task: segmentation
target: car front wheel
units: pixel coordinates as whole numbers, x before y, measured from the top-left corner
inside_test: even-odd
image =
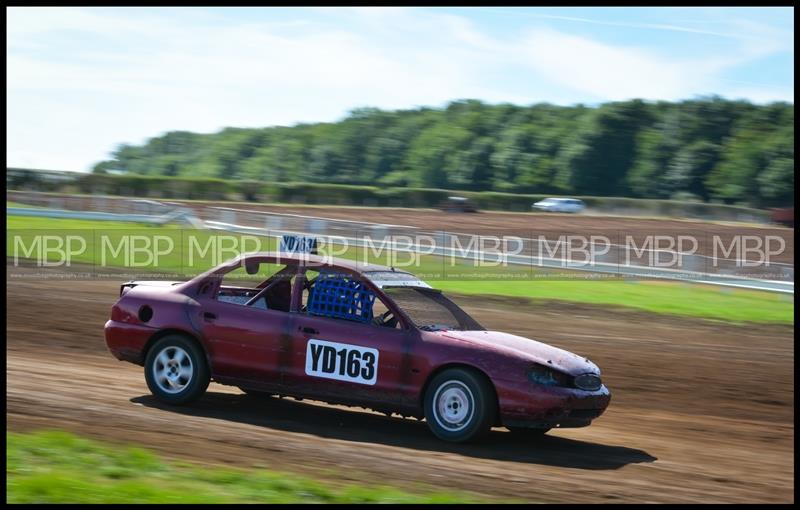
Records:
[[[444,371],[436,376],[431,382],[425,395],[424,408],[426,421],[433,434],[443,440],[453,442],[467,442],[478,438],[488,433],[495,418],[497,404],[494,390],[489,382],[481,375],[474,371],[461,368],[453,368]]]
[[[153,395],[163,402],[175,405],[185,404],[195,400],[204,394],[210,381],[210,377],[204,354],[198,345],[194,341],[179,335],[168,335],[156,342],[148,352],[145,362],[145,377],[148,387]]]

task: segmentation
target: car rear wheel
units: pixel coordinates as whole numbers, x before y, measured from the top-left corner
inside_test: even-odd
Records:
[[[168,335],[156,342],[148,352],[145,362],[145,378],[149,389],[154,396],[165,403],[176,405],[186,404],[195,400],[204,394],[210,381],[210,377],[204,354],[198,345],[193,341],[183,336],[177,335]]]
[[[474,371],[460,368],[454,368],[443,371],[432,380],[425,395],[424,408],[426,421],[433,434],[443,440],[453,442],[467,442],[478,438],[488,433],[495,418],[497,404],[494,391],[489,382],[480,374]]]

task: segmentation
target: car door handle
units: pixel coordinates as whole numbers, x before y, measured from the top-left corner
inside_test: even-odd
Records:
[[[214,320],[217,318],[216,314],[209,312],[205,312],[203,315],[205,320],[210,321]]]
[[[299,328],[301,329],[303,333],[315,335],[319,334],[319,331],[311,327],[306,326],[306,327]]]

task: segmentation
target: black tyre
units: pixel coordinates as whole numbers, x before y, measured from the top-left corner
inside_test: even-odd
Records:
[[[446,370],[434,377],[427,390],[424,401],[424,409],[426,421],[432,432],[440,439],[451,442],[465,442],[480,438],[488,432],[495,420],[497,405],[494,389],[483,376],[475,371],[461,368],[455,368]]]
[[[204,394],[210,381],[210,375],[204,354],[199,346],[192,340],[180,335],[168,335],[156,342],[149,350],[144,365],[145,377],[148,387],[153,395],[163,402],[175,405],[180,405],[192,402]]]

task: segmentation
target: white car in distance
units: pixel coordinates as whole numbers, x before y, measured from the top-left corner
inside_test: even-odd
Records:
[[[547,198],[532,205],[533,208],[546,212],[573,213],[577,213],[583,211],[586,207],[585,203],[579,199],[565,198]]]

